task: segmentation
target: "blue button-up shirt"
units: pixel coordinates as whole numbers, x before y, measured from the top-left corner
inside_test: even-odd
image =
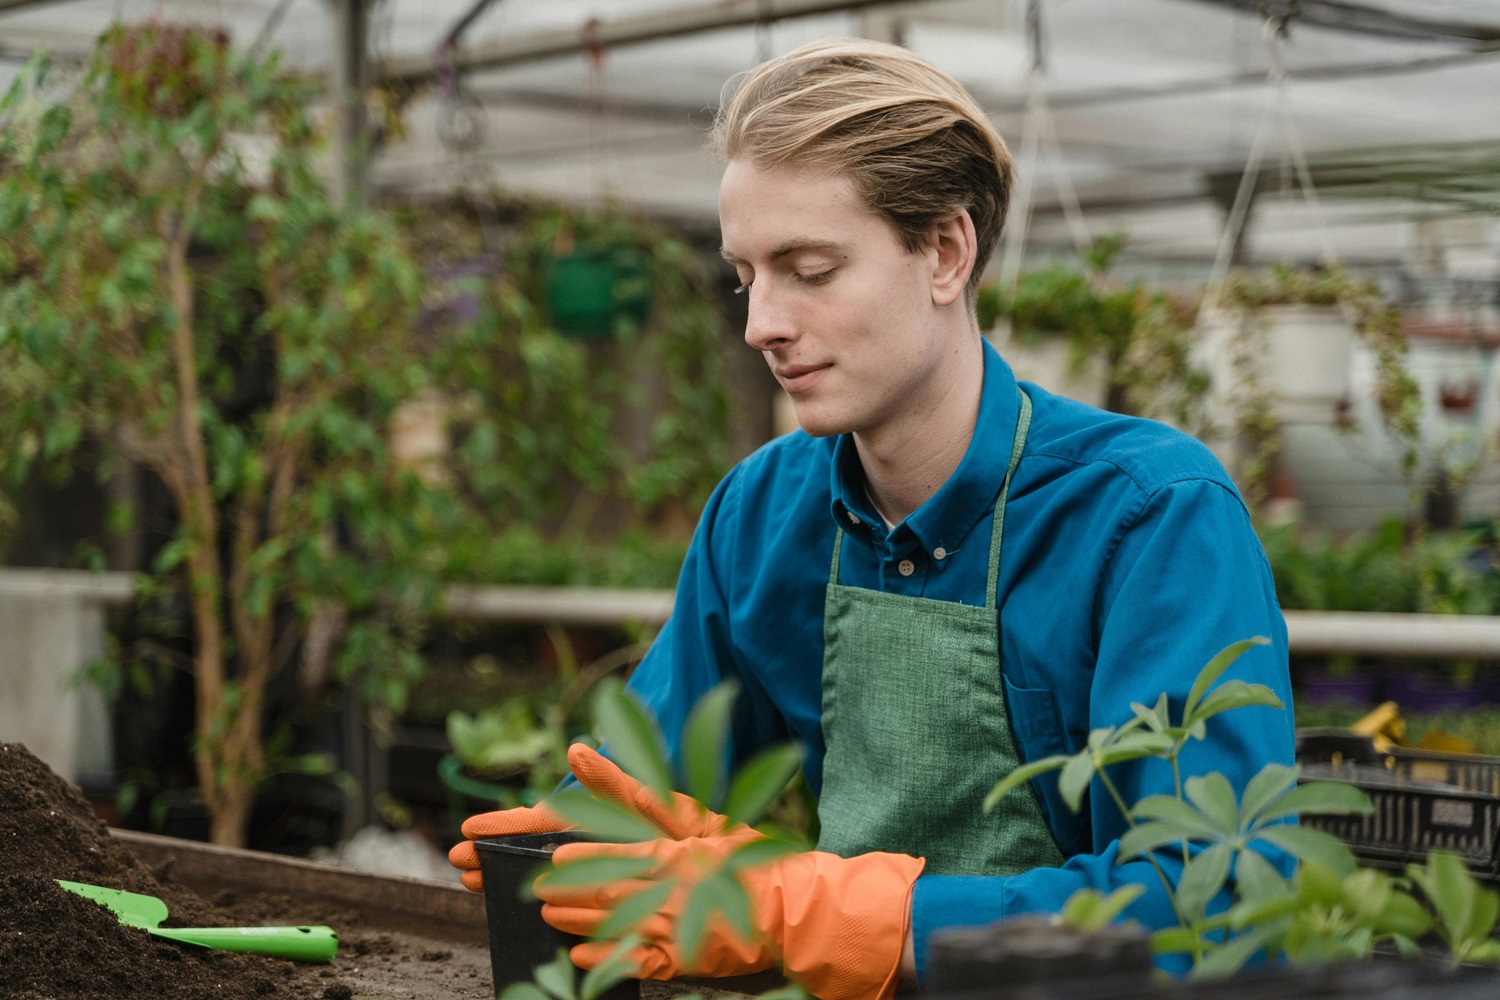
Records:
[[[1200,442],[1161,424],[1100,411],[1025,383],[1035,413],[1011,488],[997,585],[1002,674],[1012,730],[1023,760],[1080,750],[1091,729],[1127,722],[1132,701],[1150,705],[1165,691],[1178,709],[1200,669],[1225,645],[1257,635],[1272,641],[1245,654],[1226,676],[1266,684],[1284,701],[1287,711],[1261,707],[1231,711],[1211,721],[1208,741],[1191,743],[1182,759],[1184,775],[1220,770],[1239,789],[1265,762],[1293,762],[1286,634],[1267,563],[1244,504],[1221,464]],[[708,501],[680,575],[674,612],[629,683],[655,713],[675,755],[686,714],[701,695],[726,677],[742,685],[730,744],[736,764],[771,742],[794,739],[806,747],[805,774],[814,794],[821,786],[825,747],[820,723],[824,601],[836,526],[847,531],[840,581],[848,585],[977,605],[985,600],[991,514],[1010,456],[1020,405],[1012,370],[986,342],[983,392],[973,439],[955,473],[926,503],[889,532],[867,498],[862,470],[851,438],[813,438],[799,431],[774,440],[733,468]],[[1144,860],[1116,863],[1124,820],[1096,779],[1081,814],[1065,807],[1052,775],[1032,783],[1066,864],[1007,877],[923,875],[911,904],[919,977],[932,930],[1038,911],[1055,912],[1075,890],[1141,884],[1148,890],[1125,914],[1155,928],[1176,922],[1156,874]],[[1174,790],[1169,769],[1152,762],[1117,766],[1110,772],[1127,801]],[[943,795],[944,777],[933,774],[932,795]]]

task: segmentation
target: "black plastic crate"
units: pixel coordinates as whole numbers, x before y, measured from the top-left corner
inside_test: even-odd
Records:
[[[1371,798],[1375,812],[1366,816],[1306,816],[1300,822],[1339,837],[1367,864],[1399,870],[1408,862],[1421,862],[1432,849],[1444,849],[1461,856],[1476,875],[1492,882],[1500,882],[1500,758],[1393,747],[1378,751],[1371,740],[1341,731],[1304,730],[1298,733],[1297,755],[1303,766],[1302,781],[1336,780],[1357,786]]]

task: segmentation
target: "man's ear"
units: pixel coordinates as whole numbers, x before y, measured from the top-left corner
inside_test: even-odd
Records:
[[[947,306],[963,296],[977,256],[977,240],[974,225],[967,210],[961,209],[953,217],[935,224],[930,231],[928,245],[933,265],[931,283],[934,305]]]

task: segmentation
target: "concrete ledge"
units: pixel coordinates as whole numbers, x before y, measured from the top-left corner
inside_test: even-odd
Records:
[[[72,570],[0,568],[0,598],[17,596],[67,598],[110,605],[124,604],[130,599],[135,587],[135,574],[123,572],[96,572]]]

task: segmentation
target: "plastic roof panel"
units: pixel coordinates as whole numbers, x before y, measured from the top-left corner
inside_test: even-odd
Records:
[[[723,82],[769,53],[785,52],[813,38],[856,33],[899,38],[969,86],[1019,154],[1030,65],[1025,0],[927,0],[852,12],[719,30],[609,49],[596,64],[582,53],[462,74],[459,95],[440,85],[420,90],[406,107],[408,135],[373,158],[370,179],[377,190],[429,194],[497,184],[579,202],[611,195],[640,208],[714,225],[718,167],[702,146]],[[1222,212],[1209,197],[1209,181],[1239,176],[1266,104],[1268,53],[1262,25],[1241,0],[1043,0],[1045,73],[1034,82],[1050,95],[1060,153],[1026,165],[1036,182],[1033,250],[1065,249],[1071,243],[1058,215],[1059,189],[1075,188],[1091,230],[1124,227],[1132,232],[1133,249],[1170,259],[1211,254],[1222,228]],[[1406,159],[1414,149],[1500,142],[1500,54],[1459,38],[1399,39],[1292,22],[1284,52],[1287,106],[1318,176],[1333,180],[1328,165],[1358,158],[1365,174],[1379,174],[1381,158]],[[0,13],[0,84],[16,73],[19,55],[43,45],[79,53],[118,15],[225,25],[238,45],[248,45],[280,9],[271,38],[293,65],[316,71],[331,67],[333,9],[322,0],[131,0],[59,0]],[[1413,221],[1464,208],[1446,200],[1418,200],[1418,185],[1380,185],[1380,199],[1362,174],[1362,185],[1323,190],[1326,220],[1341,254],[1393,262],[1410,254]],[[581,31],[591,17],[615,19],[699,7],[704,0],[496,0],[472,24],[459,53],[548,31]],[[385,0],[370,11],[373,58],[430,56],[472,0]],[[1264,167],[1268,186],[1250,230],[1250,251],[1267,259],[1305,256],[1313,223],[1300,200],[1275,197],[1291,166],[1285,134],[1273,133]],[[1452,24],[1474,26],[1472,33],[1500,39],[1500,0],[1346,0],[1338,7],[1301,0],[1302,9],[1326,17],[1356,1],[1367,24],[1386,15],[1437,23],[1436,35],[1453,35]],[[1462,168],[1464,182],[1491,191],[1469,197],[1492,216],[1499,203],[1496,156],[1436,154],[1424,169]],[[470,114],[482,137],[474,149],[445,144],[443,122]],[[1494,255],[1498,240],[1492,222],[1479,250]],[[1326,78],[1352,66],[1360,75]]]

